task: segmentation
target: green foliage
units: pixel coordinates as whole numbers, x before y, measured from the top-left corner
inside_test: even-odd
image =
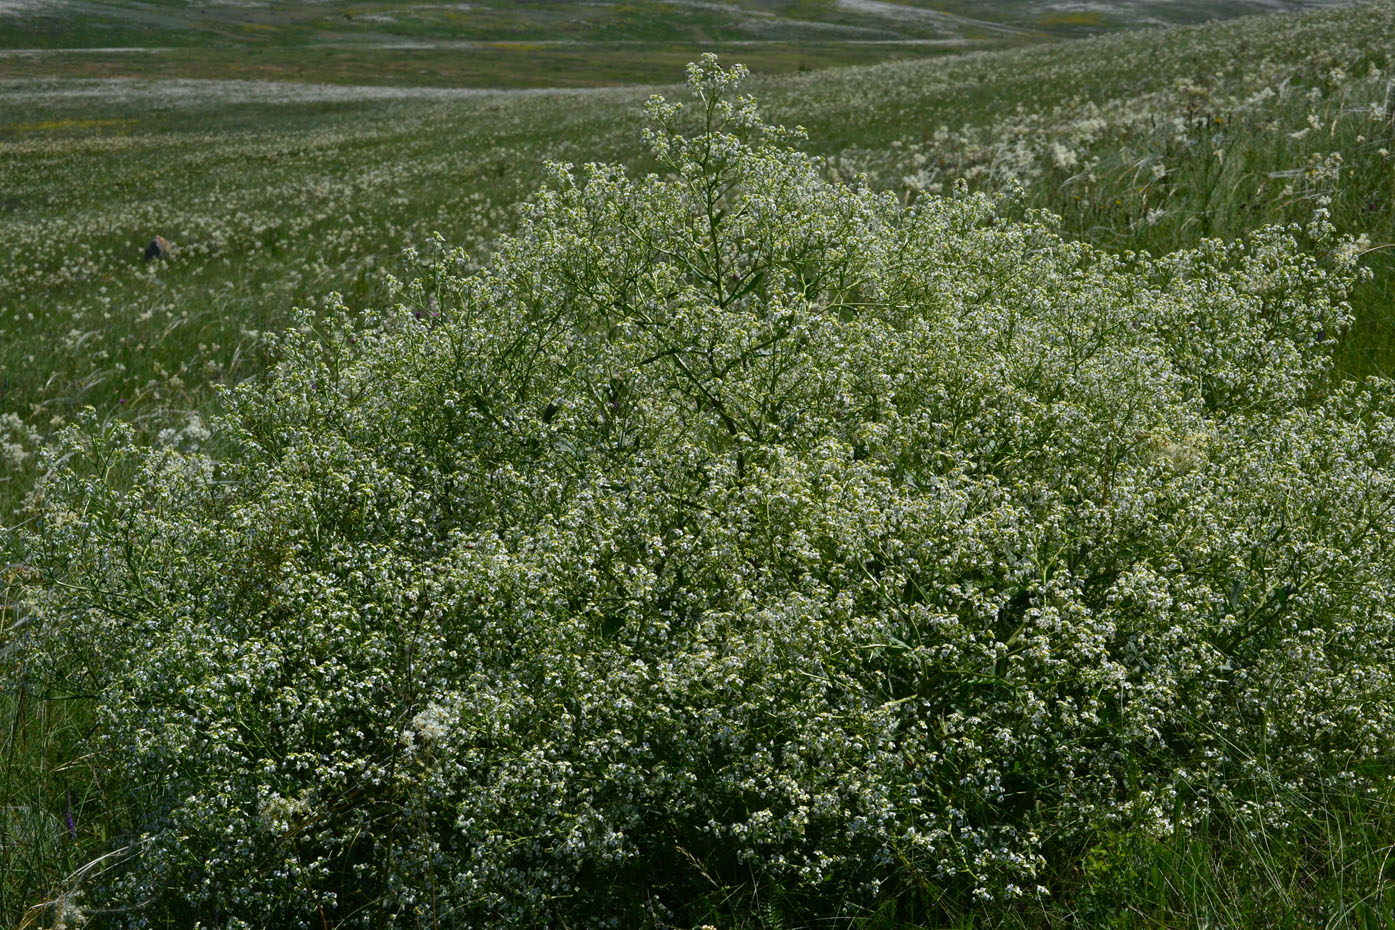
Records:
[[[1395,742],[1395,688],[1387,655],[1395,614],[1394,421],[1388,382],[1327,386],[1350,280],[1298,248],[1330,229],[1274,228],[1158,258],[1110,255],[1058,238],[1046,217],[1012,220],[985,194],[900,199],[832,181],[735,91],[743,73],[706,58],[688,74],[695,107],[651,99],[646,140],[664,173],[632,178],[616,165],[556,166],[488,267],[473,272],[459,250],[417,256],[394,310],[358,323],[345,311],[274,340],[276,371],[230,392],[213,458],[181,434],[148,448],[125,427],[88,419],[50,459],[28,523],[13,536],[10,652],[25,683],[84,708],[80,796],[103,809],[109,836],[80,836],[95,864],[62,888],[136,923],[224,926],[687,926],[742,909],[772,927],[832,914],[927,921],[975,912],[987,924],[1143,874],[1129,851],[1217,831],[1248,841],[1295,834],[1312,797],[1380,798]]]

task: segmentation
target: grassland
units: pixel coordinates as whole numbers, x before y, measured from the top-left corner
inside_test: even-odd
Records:
[[[67,1],[50,4],[14,2],[0,11],[0,76],[228,78],[339,83],[484,87],[601,86],[669,81],[686,62],[709,50],[737,57],[757,72],[771,74],[939,55],[952,50],[1016,47],[1049,39],[1100,34],[1140,25],[1178,24],[1236,16],[1270,5],[1241,0],[1212,3],[1096,3],[1083,10],[1036,0],[983,4],[865,0],[746,0],[724,4],[646,0],[623,3],[554,2],[398,3],[303,2],[187,4]],[[1324,5],[1322,0],[1293,0],[1277,6],[1292,10]]]
[[[797,42],[714,43],[596,42],[471,42],[455,46],[391,47],[320,46],[300,48],[258,46],[211,49],[155,49],[12,54],[0,58],[0,77],[53,77],[248,80],[362,85],[488,88],[557,88],[610,86],[647,83],[657,76],[677,73],[704,48],[715,48],[728,57],[739,58],[766,73],[813,71],[833,63],[843,66],[936,56],[972,43],[951,40],[904,43],[888,42],[841,43],[825,41]]]
[[[724,3],[642,0],[619,3],[549,0],[521,4],[500,0],[478,0],[467,5],[432,0],[418,3],[283,0],[277,3],[61,0],[43,3],[11,0],[0,11],[0,48],[61,48],[257,46],[303,47],[324,44],[367,46],[386,44],[515,41],[719,43],[739,41],[826,42],[941,40],[1037,39],[1101,33],[1144,24],[1186,24],[1278,9],[1291,11],[1328,5],[1331,0],[1223,0],[1216,2],[1053,3],[1042,0],[1004,0],[990,4],[945,0],[738,0]]]
[[[1170,251],[1213,236],[1236,237],[1267,223],[1309,224],[1320,209],[1350,241],[1314,240],[1313,248],[1371,270],[1351,297],[1358,321],[1339,349],[1343,375],[1395,372],[1395,59],[1395,4],[1383,2],[1347,9],[1250,18],[1163,33],[1106,35],[1075,43],[1036,43],[1042,34],[1075,34],[1121,24],[1119,16],[1078,17],[1004,4],[1011,32],[885,22],[861,44],[829,41],[822,54],[752,33],[750,23],[687,19],[685,44],[658,42],[659,12],[642,5],[630,27],[594,25],[581,47],[527,44],[502,4],[488,26],[443,31],[442,19],[387,23],[318,3],[262,24],[192,21],[181,6],[134,26],[128,16],[74,27],[0,19],[0,45],[144,46],[155,23],[170,49],[2,55],[0,67],[0,513],[16,514],[34,487],[41,449],[86,406],[153,439],[168,430],[196,439],[221,386],[255,376],[274,363],[264,335],[289,325],[293,307],[319,309],[339,294],[356,311],[384,304],[386,274],[405,274],[403,249],[433,250],[436,234],[482,263],[542,177],[544,162],[608,160],[651,171],[638,142],[638,106],[655,87],[594,88],[672,75],[700,43],[770,72],[750,84],[770,121],[804,125],[832,176],[859,176],[908,200],[950,191],[957,180],[1059,214],[1062,233],[1116,250]],[[1297,928],[1315,917],[1303,896],[1319,895],[1334,926],[1376,926],[1390,915],[1379,831],[1390,814],[1332,809],[1318,818],[1352,831],[1346,861],[1312,862],[1312,849],[1275,850],[1247,885],[1245,860],[1264,852],[1239,841],[1175,850],[1151,900],[1120,925],[1201,926],[1203,919],[1260,920]],[[84,824],[100,823],[100,813],[63,791],[82,721],[59,705],[9,706],[0,798],[7,813],[3,904],[13,915],[40,901],[102,841],[98,826],[75,845],[51,828],[74,806]],[[825,23],[819,34],[853,29],[825,4],[773,4],[776,13]],[[1121,848],[1100,853],[1099,874],[1161,865]],[[157,233],[176,243],[170,261],[143,262],[140,249]],[[471,90],[483,86],[540,87],[575,83],[570,93]],[[1343,882],[1358,882],[1364,903],[1342,915]],[[940,42],[1014,46],[948,56]],[[427,34],[436,45],[412,50],[388,46]],[[323,41],[334,16],[344,22],[340,45]],[[825,71],[823,65],[875,61],[877,66]],[[212,34],[224,47],[197,48]]]
[[[649,89],[530,94],[402,87],[365,90],[310,83],[26,77],[6,79],[0,186],[0,276],[4,411],[45,436],[86,404],[159,430],[209,400],[209,385],[249,376],[263,364],[258,334],[284,325],[293,306],[312,306],[333,290],[362,307],[380,298],[383,269],[397,268],[402,248],[425,245],[434,231],[482,260],[516,204],[537,185],[544,160],[614,159],[645,169],[636,144],[635,108]],[[1343,349],[1347,371],[1389,371],[1392,355],[1388,261],[1392,210],[1387,48],[1391,7],[1379,4],[1358,10],[1253,19],[1140,38],[1127,34],[1056,46],[758,80],[754,87],[771,119],[808,127],[811,146],[842,176],[866,172],[874,184],[911,197],[948,188],[961,175],[984,190],[1025,184],[1024,203],[1060,213],[1065,232],[1113,247],[1166,251],[1211,235],[1233,236],[1266,222],[1306,222],[1318,206],[1329,208],[1340,231],[1367,236],[1365,260],[1377,273],[1357,296],[1360,322]],[[139,251],[157,233],[178,243],[174,261],[144,264]],[[12,502],[29,479],[8,473],[5,496]]]

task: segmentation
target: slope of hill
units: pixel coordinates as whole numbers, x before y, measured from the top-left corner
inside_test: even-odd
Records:
[[[0,47],[62,47],[167,46],[199,43],[295,45],[328,42],[372,44],[387,41],[583,41],[646,40],[712,42],[750,40],[976,40],[998,35],[1071,35],[1137,25],[1185,24],[1252,13],[1332,5],[1332,0],[1221,0],[1217,2],[1073,2],[1069,0],[997,0],[991,3],[968,3],[961,0],[728,0],[643,0],[622,4],[585,0],[575,3],[558,0],[521,4],[496,0],[476,0],[467,4],[429,0],[413,3],[336,0],[325,2],[248,2],[244,0],[198,3],[181,0],[9,0],[0,7]]]
[[[0,74],[244,78],[481,86],[565,86],[662,81],[702,50],[738,51],[750,65],[768,73],[939,54],[952,49],[997,47],[1139,27],[1229,18],[1260,10],[1294,10],[1335,4],[1333,0],[1222,0],[1218,2],[1072,2],[1068,0],[1008,0],[989,4],[946,0],[640,0],[621,4],[592,0],[521,3],[485,0],[465,4],[430,0],[418,3],[290,0],[286,2],[147,0],[10,0],[0,6],[0,49],[31,51],[0,58]]]

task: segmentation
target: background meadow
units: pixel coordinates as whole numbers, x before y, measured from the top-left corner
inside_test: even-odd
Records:
[[[424,248],[435,233],[481,262],[540,178],[544,161],[616,160],[649,171],[637,141],[637,104],[655,88],[582,89],[562,94],[129,78],[110,80],[25,77],[0,83],[11,118],[1,126],[0,298],[1,408],[14,422],[1,493],[12,505],[25,486],[22,451],[87,404],[158,433],[209,400],[208,386],[242,379],[265,364],[258,336],[286,325],[292,307],[312,307],[334,291],[354,306],[370,306],[382,293],[383,270],[399,269],[404,248]],[[908,199],[967,180],[971,188],[998,192],[1022,185],[1021,203],[1061,215],[1063,232],[1112,249],[1160,252],[1276,222],[1306,222],[1319,206],[1329,210],[1339,231],[1367,236],[1360,252],[1376,276],[1360,288],[1358,322],[1341,347],[1343,371],[1363,373],[1390,371],[1391,107],[1387,54],[1395,24],[1388,4],[1245,20],[1163,33],[1123,34],[1080,42],[752,80],[771,120],[804,127],[835,178],[858,176]],[[178,244],[175,261],[145,264],[140,250],[157,233]]]
[[[1361,270],[1349,297],[1354,321],[1337,343],[1330,379],[1390,374],[1395,366],[1395,3],[1377,2],[1146,31],[1118,11],[1071,17],[1033,3],[1004,4],[993,23],[975,22],[968,4],[909,17],[877,6],[875,22],[841,4],[743,4],[732,10],[635,4],[632,13],[566,18],[545,4],[463,18],[431,4],[408,17],[386,6],[286,5],[252,23],[227,10],[194,16],[183,4],[103,5],[103,20],[0,11],[0,45],[80,50],[0,54],[0,512],[10,524],[32,519],[43,451],[90,406],[99,422],[129,424],[139,442],[218,453],[207,424],[221,407],[220,389],[264,374],[284,358],[274,335],[294,325],[314,340],[332,340],[341,323],[392,304],[389,275],[406,280],[459,247],[459,274],[483,267],[553,163],[620,162],[636,177],[662,167],[641,140],[644,100],[656,90],[669,97],[692,42],[757,69],[747,84],[768,123],[803,126],[822,175],[836,183],[860,180],[906,205],[966,188],[1004,196],[1005,216],[1055,215],[1059,235],[1113,252],[1163,254],[1280,222],[1329,264]],[[1274,841],[1224,829],[1161,848],[1124,833],[1092,846],[1060,911],[1017,915],[1027,924],[1089,918],[1124,926],[1388,926],[1395,918],[1388,874],[1390,795],[1310,798],[1312,821]],[[80,702],[27,691],[6,692],[0,803],[5,812],[0,905],[13,922],[59,925],[63,882],[106,849],[115,829],[82,748],[92,722]],[[795,917],[773,906],[724,915],[752,926],[776,926]],[[794,21],[828,42],[815,56],[780,33]],[[169,261],[143,262],[140,250],[157,233],[176,244]],[[973,914],[927,910],[913,918],[924,926],[973,923]],[[103,51],[141,42],[155,24],[171,50]],[[22,664],[13,612],[3,644],[9,663]],[[1161,3],[1150,13],[1186,22],[1196,7]],[[1120,887],[1147,896],[1119,910],[1107,900]],[[1306,238],[1317,214],[1333,225],[1338,237]],[[23,571],[10,565],[3,583],[17,587]]]

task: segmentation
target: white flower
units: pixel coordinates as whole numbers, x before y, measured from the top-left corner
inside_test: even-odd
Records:
[[[1361,256],[1371,248],[1371,241],[1366,233],[1362,233],[1358,238],[1347,237],[1341,240],[1334,250],[1333,257],[1338,267],[1346,269],[1354,267]]]
[[[447,708],[432,701],[412,718],[411,725],[413,731],[420,740],[426,743],[438,742],[446,737],[449,731],[449,724],[450,716]]]

